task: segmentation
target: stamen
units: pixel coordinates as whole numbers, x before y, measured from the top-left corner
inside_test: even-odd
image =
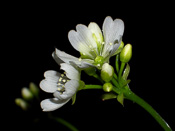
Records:
[[[90,46],[89,44],[89,48],[92,48],[91,44]]]
[[[61,88],[60,87],[56,90],[61,91]]]
[[[81,61],[83,59],[80,58],[77,60]]]
[[[61,77],[64,77],[64,74],[61,74]]]
[[[110,43],[108,44],[112,46],[113,44],[114,43]]]
[[[100,64],[97,64],[98,67],[100,67]]]
[[[65,84],[66,80],[65,79],[62,80]]]
[[[59,79],[59,82],[61,82],[62,78],[61,76]]]

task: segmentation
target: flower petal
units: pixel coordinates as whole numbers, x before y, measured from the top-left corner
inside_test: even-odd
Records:
[[[56,51],[55,50],[52,54],[53,59],[55,60],[58,65],[61,65],[59,64],[64,63],[64,61],[63,61],[56,55]]]
[[[94,63],[92,61],[88,59],[86,60],[87,59],[82,59],[81,61],[81,59],[68,54],[64,52],[57,49],[56,48],[54,53],[53,51],[54,56],[53,54],[55,61],[59,64],[65,62],[65,63],[69,63],[73,62],[74,63],[80,68],[86,68],[90,66],[91,65],[93,65],[90,63]],[[63,62],[60,61],[62,60]],[[61,60],[59,60],[60,58]]]
[[[88,25],[88,30],[89,28],[93,35],[94,34],[95,35],[98,43],[102,44],[103,40],[103,38],[102,33],[100,28],[96,23],[92,22]]]
[[[118,44],[120,40],[123,35],[124,29],[124,25],[123,21],[119,19],[115,19],[114,22],[112,18],[108,16],[104,21],[103,26],[103,31],[105,42],[105,44],[103,50],[102,55],[106,57],[112,49],[111,47],[113,47],[113,45],[117,43]]]
[[[71,99],[60,100],[56,98],[49,98],[51,99],[46,99],[42,101],[40,105],[42,106],[40,107],[44,110],[42,111],[53,111],[61,107],[69,101]]]
[[[76,30],[71,30],[70,32],[69,30],[68,37],[68,38],[71,44],[74,48],[75,49],[83,54],[87,57],[92,58],[94,58],[93,54],[91,54],[91,50],[88,46],[84,41],[80,35],[80,34],[75,31]]]
[[[60,63],[61,67],[60,69],[64,70],[66,73],[66,75],[69,79],[80,80],[80,74],[79,70],[75,67],[71,65],[66,63],[62,63],[61,65]]]
[[[85,25],[79,24],[76,26],[76,29],[79,34],[79,35],[86,45],[88,45],[88,46],[91,50],[93,48],[96,52],[97,50],[97,45],[94,39],[93,38],[92,33]]]
[[[57,71],[49,70],[51,71],[47,71],[44,73],[45,79],[40,82],[40,88],[46,92],[51,93],[55,92],[57,90],[58,86],[57,84],[59,80],[60,73],[56,72]]]
[[[104,21],[103,26],[103,30],[105,42],[106,44],[111,43],[116,44],[114,43],[117,39],[119,42],[120,37],[123,36],[124,28],[124,24],[122,20],[120,19],[115,19],[114,22],[112,18],[108,16]]]

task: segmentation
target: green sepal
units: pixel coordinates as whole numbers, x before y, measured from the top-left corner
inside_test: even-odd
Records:
[[[123,105],[121,106],[124,106],[124,97],[123,93],[122,93],[118,95],[117,98],[118,102]]]
[[[131,82],[130,78],[129,80],[127,80],[124,82],[123,83],[122,88],[129,84]]]
[[[74,105],[76,100],[76,93],[75,93],[72,98],[72,105]]]
[[[123,76],[122,76],[124,80],[128,80],[127,79],[130,72],[130,67],[128,63],[127,63],[126,67],[123,73]]]
[[[81,81],[79,81],[79,86],[78,91],[83,89],[85,86],[85,85],[84,81],[79,80]]]
[[[111,99],[113,99],[117,98],[117,95],[113,93],[107,93],[102,95],[102,99],[103,101]]]

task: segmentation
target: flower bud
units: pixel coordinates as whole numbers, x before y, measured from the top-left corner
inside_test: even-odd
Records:
[[[38,85],[36,85],[32,82],[30,82],[29,87],[29,89],[31,92],[32,93],[36,96],[40,95],[39,94],[39,88],[36,86]]]
[[[113,77],[114,73],[114,70],[112,66],[107,63],[106,63],[104,64],[103,64],[101,72],[101,76],[102,80],[106,81],[104,82],[109,82]]]
[[[105,83],[103,86],[103,90],[106,92],[110,92],[112,90],[113,86],[111,83]]]
[[[128,63],[130,60],[132,56],[132,45],[130,44],[129,44],[125,45],[125,46],[121,52],[120,55],[120,61],[124,63]]]
[[[22,96],[25,100],[32,100],[34,96],[33,96],[32,92],[27,88],[26,87],[22,88],[21,92]]]
[[[16,98],[15,101],[16,105],[20,107],[21,109],[26,110],[30,107],[29,106],[28,103],[24,100],[20,98]]]

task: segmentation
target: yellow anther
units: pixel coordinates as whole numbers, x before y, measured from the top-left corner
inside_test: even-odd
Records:
[[[64,78],[63,80],[64,84],[66,81]]]
[[[109,43],[109,45],[114,45],[111,43]]]
[[[61,82],[62,78],[61,76],[59,79],[59,82]]]
[[[59,91],[61,91],[61,88],[56,89]]]
[[[63,75],[65,74],[61,74],[61,77],[65,76]]]
[[[80,58],[77,60],[81,61],[83,59]]]

